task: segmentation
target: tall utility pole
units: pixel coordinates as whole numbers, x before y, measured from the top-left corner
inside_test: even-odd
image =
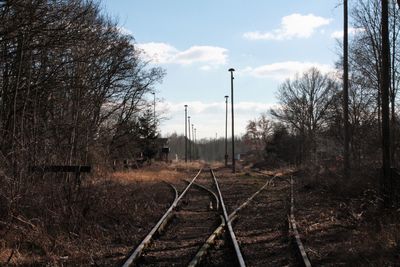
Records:
[[[197,130],[198,129],[194,128],[194,140],[196,155],[196,159],[200,158],[199,157],[198,153],[198,149],[196,145],[197,143]]]
[[[188,151],[189,155],[189,159],[190,163],[192,161],[191,148],[191,132],[190,128],[191,130],[190,125],[191,125],[190,120],[190,118],[192,117],[188,116],[188,122],[189,138],[189,150],[188,148],[189,152]]]
[[[228,100],[229,96],[226,95],[225,98],[226,111],[225,122],[225,167],[229,166],[228,165],[228,152],[227,133],[228,117]]]
[[[381,80],[381,91],[382,113],[382,150],[383,188],[385,196],[385,204],[390,205],[392,200],[391,195],[393,189],[391,185],[391,173],[390,166],[391,162],[390,145],[390,132],[389,109],[389,97],[390,75],[390,54],[389,33],[388,10],[388,0],[381,0],[381,12],[382,12],[381,16],[382,49],[382,57]]]
[[[344,23],[343,50],[344,48],[343,55],[343,99],[344,121],[344,176],[347,181],[350,176],[350,159],[349,155],[350,147],[349,124],[349,95],[348,88],[349,90],[348,71],[348,13],[348,0],[344,0]]]
[[[234,173],[236,172],[235,163],[235,151],[234,126],[234,107],[233,86],[233,82],[234,78],[233,73],[235,70],[236,69],[231,68],[228,70],[231,74],[231,103],[232,129],[232,172]]]
[[[185,109],[185,164],[187,161],[187,155],[188,157],[187,148],[187,140],[188,142],[187,137],[187,109],[188,105],[184,105]]]
[[[195,139],[194,128],[194,124],[192,124],[192,134],[193,148],[193,160],[195,157]]]

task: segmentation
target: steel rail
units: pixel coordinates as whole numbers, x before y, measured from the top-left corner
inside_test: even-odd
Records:
[[[296,241],[297,247],[301,255],[304,266],[308,267],[312,266],[310,261],[305,250],[304,246],[302,242],[298,231],[294,214],[294,200],[293,179],[292,175],[290,180],[291,190],[291,198],[290,217],[289,222],[293,231],[294,236]]]
[[[153,236],[159,228],[163,225],[165,225],[165,222],[173,210],[177,205],[177,204],[182,198],[193,183],[200,174],[202,172],[202,168],[198,172],[184,190],[178,197],[178,194],[176,189],[173,185],[169,184],[174,188],[175,194],[175,198],[173,202],[169,208],[160,219],[152,229],[137,247],[124,263],[121,267],[128,267],[132,265],[140,256],[146,246],[151,240]]]
[[[194,267],[198,265],[211,247],[211,245],[215,240],[218,236],[222,234],[222,231],[225,226],[225,221],[222,221],[222,222],[214,231],[193,258],[189,264],[188,267]],[[274,176],[269,180],[258,190],[252,195],[244,202],[231,213],[229,215],[229,219],[230,223],[233,223],[237,218],[237,213],[251,202],[251,200],[255,197],[263,190],[268,186],[272,183],[271,182],[278,176]]]
[[[216,178],[212,169],[210,169],[211,174],[214,180],[215,185],[219,196],[222,209],[227,228],[228,228],[231,239],[232,242],[235,250],[238,262],[241,267],[245,267],[246,266],[238,243],[230,221],[228,216],[221,192]]]
[[[222,215],[221,218],[221,223],[206,240],[196,254],[189,263],[187,267],[196,267],[207,253],[207,252],[215,241],[215,239],[221,235],[225,226],[225,220]]]
[[[195,182],[194,184],[193,182],[193,185],[198,187],[199,188],[204,190],[214,197],[216,204],[216,210],[220,209],[219,208],[219,201],[218,197],[211,189],[207,188],[207,187]],[[190,183],[190,182],[186,180],[182,180],[188,183]]]
[[[278,176],[274,176],[269,180],[257,191],[251,196],[243,203],[237,208],[229,215],[230,218],[235,216],[240,210],[249,204],[252,199],[256,196],[263,190],[268,186],[270,185],[270,183]]]

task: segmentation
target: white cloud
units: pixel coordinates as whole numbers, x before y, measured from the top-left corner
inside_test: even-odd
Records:
[[[289,15],[282,18],[280,27],[272,31],[266,32],[261,32],[257,31],[244,33],[243,37],[250,40],[289,40],[295,38],[308,38],[312,36],[317,29],[321,27],[329,24],[333,20],[326,18],[322,17],[313,15],[314,14],[303,15],[296,13]]]
[[[212,67],[208,65],[203,65],[205,66],[201,66],[200,69],[200,70],[207,71],[211,70],[212,68]]]
[[[188,49],[184,51],[177,53],[175,57],[175,62],[182,64],[191,64],[197,62],[207,63],[221,65],[226,64],[227,56],[227,49],[219,47],[209,46],[193,46]]]
[[[173,59],[175,55],[179,52],[176,48],[168,44],[164,43],[159,43],[152,42],[148,43],[138,44],[136,46],[141,50],[144,52],[144,56],[149,60],[155,61],[154,62],[154,63],[163,64],[169,63],[174,60]]]
[[[328,73],[334,70],[330,65],[311,62],[287,61],[285,62],[279,62],[260,66],[255,68],[249,67],[245,68],[242,73],[251,75],[252,76],[260,78],[271,78],[280,81],[295,76],[295,74],[300,73],[300,74],[309,69],[315,67],[319,69],[322,73]]]
[[[169,113],[174,113],[178,112],[178,113],[184,110],[184,105],[188,105],[188,109],[190,113],[193,113],[198,114],[203,112],[207,110],[213,109],[214,110],[223,107],[223,102],[219,103],[220,102],[212,102],[206,103],[199,101],[189,101],[185,102],[178,102],[180,103],[168,102],[160,103],[160,109],[164,109],[165,110]]]
[[[350,27],[348,30],[348,32],[349,36],[353,36],[364,31],[366,31],[362,28],[356,28]],[[335,31],[331,34],[331,38],[335,38],[338,39],[343,38],[344,32],[343,30],[338,30],[340,31]]]
[[[177,103],[171,102],[167,102],[159,103],[157,109],[165,111],[168,113],[181,113],[184,109],[184,105],[188,105],[188,109],[189,113],[194,114],[200,114],[206,112],[208,112],[213,115],[215,111],[225,111],[225,101],[215,102],[187,101],[189,102],[181,102]],[[273,105],[259,102],[250,102],[243,101],[235,103],[235,110],[239,112],[263,112],[268,110]]]
[[[138,47],[143,51],[145,56],[148,59],[160,64],[173,64],[188,65],[196,63],[206,63],[210,70],[212,65],[222,65],[226,64],[228,56],[227,54],[228,50],[224,48],[213,46],[193,46],[185,50],[180,51],[174,47],[169,44],[165,43],[159,43],[151,42],[149,43],[137,44]],[[207,67],[203,66],[203,70],[207,70]]]

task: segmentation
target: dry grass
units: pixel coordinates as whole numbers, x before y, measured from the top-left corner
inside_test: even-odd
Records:
[[[73,201],[68,203],[64,197],[62,184],[55,183],[53,179],[36,184],[19,198],[19,207],[11,211],[6,210],[0,220],[0,264],[25,265],[90,265],[115,266],[121,260],[154,224],[168,207],[173,198],[173,192],[162,181],[174,181],[190,177],[194,170],[201,165],[193,164],[182,171],[179,165],[170,166],[163,163],[157,163],[142,169],[114,173],[104,177],[95,177],[86,180],[79,191],[75,193]]]
[[[362,172],[353,172],[351,178],[345,181],[336,173],[308,169],[298,173],[298,183],[295,197],[297,218],[301,232],[304,236],[311,261],[316,265],[334,266],[338,265],[355,266],[396,266],[400,259],[400,234],[399,218],[400,210],[386,210],[382,208],[382,200],[379,195],[379,185],[377,177],[371,169],[367,169]]]
[[[204,166],[204,164],[200,162],[194,162],[188,163],[180,162],[176,162],[171,164],[159,163],[154,164],[145,168],[133,170],[116,172],[112,174],[112,180],[124,183],[141,182],[156,182],[167,181],[171,182],[191,177],[194,172],[196,172]]]
[[[185,163],[184,161],[177,161],[179,162],[174,162],[170,165],[168,167],[169,169],[182,170],[191,171],[195,171],[201,169],[204,165],[205,163],[201,161],[189,162]]]
[[[135,170],[123,172],[116,172],[112,174],[112,180],[124,183],[141,182],[150,182],[171,181],[186,178],[186,176],[184,173],[172,170],[156,170],[146,169],[142,170],[138,169],[140,170]]]

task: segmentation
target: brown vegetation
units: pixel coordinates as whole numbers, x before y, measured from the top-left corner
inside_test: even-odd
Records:
[[[400,254],[398,249],[400,245],[399,210],[383,209],[383,200],[379,195],[377,173],[366,172],[360,173],[353,173],[350,179],[345,181],[339,178],[331,172],[318,171],[309,169],[298,173],[296,177],[296,191],[295,195],[296,217],[305,247],[312,263],[316,265],[335,266],[344,264],[354,266],[394,266],[399,262]]]
[[[79,190],[73,193],[69,204],[62,184],[49,179],[38,182],[19,198],[19,209],[3,213],[0,222],[0,234],[3,238],[0,244],[0,264],[8,263],[14,265],[29,264],[49,264],[60,265],[65,263],[77,265],[87,265],[91,264],[106,265],[114,265],[125,256],[133,246],[139,242],[168,207],[173,198],[173,192],[163,181],[175,181],[187,177],[189,173],[170,169],[160,169],[164,167],[162,163],[159,167],[154,166],[136,171],[118,172],[102,178],[88,178],[82,185]]]

